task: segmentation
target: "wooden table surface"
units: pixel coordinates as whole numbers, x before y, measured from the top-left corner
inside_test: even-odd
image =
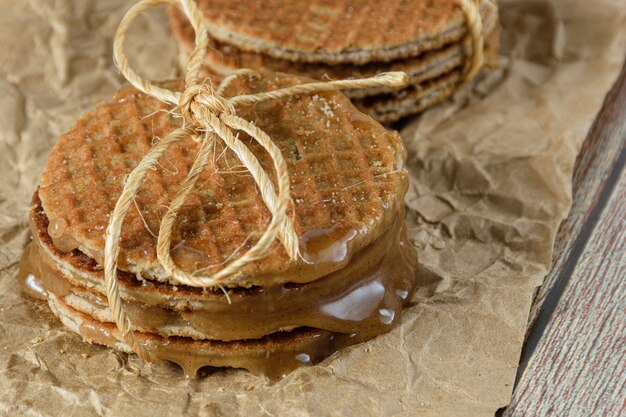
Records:
[[[573,184],[573,205],[569,216],[561,226],[557,239],[553,267],[544,284],[538,291],[531,313],[531,319],[511,405],[498,414],[505,416],[626,416],[626,169],[626,66],[609,94],[584,144],[577,161]]]

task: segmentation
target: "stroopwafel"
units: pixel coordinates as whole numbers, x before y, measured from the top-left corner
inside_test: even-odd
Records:
[[[254,122],[271,136],[287,162],[294,206],[289,210],[301,241],[302,259],[290,262],[280,245],[275,244],[266,256],[247,265],[226,288],[195,288],[177,284],[158,266],[154,233],[167,206],[194,158],[195,142],[190,139],[175,145],[160,159],[160,168],[149,173],[124,223],[118,273],[120,294],[137,340],[158,359],[177,362],[192,375],[203,366],[244,368],[276,378],[300,365],[315,363],[343,346],[365,340],[392,329],[414,289],[416,255],[403,230],[403,197],[406,190],[405,153],[400,138],[357,110],[342,93],[321,93],[269,101],[238,109],[238,114]],[[53,311],[69,329],[94,342],[130,352],[106,302],[102,265],[105,227],[126,177],[152,145],[180,125],[180,120],[163,102],[126,86],[108,103],[102,103],[79,119],[52,149],[29,215],[34,239],[24,255],[21,276],[26,290],[40,289]],[[218,271],[228,259],[251,246],[268,222],[269,212],[259,198],[254,181],[230,152],[216,141],[212,159],[176,219],[172,256],[182,269]],[[262,91],[303,82],[300,77],[262,72],[238,76],[225,90],[225,96]],[[242,133],[240,137],[269,172],[274,168],[265,152]],[[169,88],[180,88],[181,81],[162,84]]]

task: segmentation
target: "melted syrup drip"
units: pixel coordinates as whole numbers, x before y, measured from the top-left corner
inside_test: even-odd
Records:
[[[53,242],[56,248],[65,253],[70,252],[79,247],[79,242],[71,236],[69,234],[69,226],[67,222],[63,217],[58,219],[50,219],[47,231]]]
[[[146,281],[138,287],[141,291],[131,296],[142,295],[138,301],[125,300],[124,307],[134,326],[142,332],[163,334],[166,328],[186,329],[186,335],[198,338],[227,341],[259,338],[271,333],[304,326],[341,333],[380,334],[395,324],[396,316],[412,289],[414,277],[412,265],[404,259],[406,250],[413,250],[396,242],[399,227],[394,227],[383,235],[377,244],[364,250],[353,258],[348,266],[324,278],[308,284],[290,285],[276,285],[264,287],[253,293],[232,298],[232,305],[223,299],[208,300],[190,309],[179,310],[162,307],[155,295],[147,296],[153,289],[154,284]],[[84,312],[93,314],[93,310],[100,310],[99,316],[107,316],[106,300],[103,296],[75,288],[73,292],[92,305],[88,308],[72,305]]]
[[[69,226],[67,222],[63,217],[58,219],[51,219],[48,226],[47,230],[48,234],[51,238],[56,239],[60,238],[64,235],[67,230],[68,226]]]
[[[297,349],[290,346],[281,346],[279,341],[276,346],[268,345],[267,350],[254,348],[249,350],[244,346],[231,350],[227,348],[224,352],[207,352],[200,340],[199,345],[191,346],[185,343],[177,343],[177,338],[164,338],[156,336],[148,339],[142,339],[141,343],[159,360],[174,363],[180,367],[187,378],[194,378],[198,376],[198,371],[204,368],[236,368],[245,369],[257,375],[263,375],[275,380],[280,379],[299,367],[315,364],[342,348],[364,340],[353,334],[339,334],[322,331],[314,331],[312,337],[308,337],[303,343],[297,342]],[[95,343],[114,347],[119,345],[119,339],[114,335],[117,331],[112,324],[95,322],[88,319],[77,326],[78,330],[85,340]],[[72,310],[60,302],[61,310]],[[53,300],[59,301],[53,295]]]
[[[357,231],[351,228],[343,226],[341,223],[335,223],[331,228],[325,229],[315,229],[305,232],[300,239],[300,246],[302,257],[309,263],[321,264],[324,263],[341,263],[345,262],[349,253],[349,248],[350,242],[357,236]]]
[[[263,288],[260,297],[243,297],[230,305],[220,303],[213,309],[177,311],[135,302],[125,302],[125,308],[137,329],[147,333],[158,333],[159,327],[175,325],[199,330],[222,341],[257,338],[273,332],[303,327],[315,328],[316,336],[297,348],[278,346],[275,351],[232,351],[218,355],[171,341],[179,339],[148,335],[144,343],[158,359],[177,363],[189,377],[195,376],[198,370],[207,366],[244,368],[256,374],[262,374],[274,379],[282,377],[298,367],[316,363],[346,346],[366,340],[391,329],[397,321],[399,312],[414,288],[415,252],[406,239],[405,233],[397,224],[379,239],[382,246],[375,246],[351,261],[348,267],[340,271],[325,285],[301,285],[293,287],[279,285]],[[24,250],[20,270],[20,282],[26,294],[45,299],[47,293],[54,294],[52,298],[61,300],[70,293],[90,302],[95,309],[107,309],[104,297],[70,285],[68,281],[47,256],[39,256],[40,246],[34,241]],[[344,262],[349,252],[349,245],[357,233],[338,224],[329,229],[313,231],[302,237],[303,254],[315,262]],[[115,347],[120,346],[114,323],[101,323],[84,313],[74,312],[87,318],[77,326],[79,333],[88,341]],[[62,221],[52,232],[64,234]],[[338,283],[344,283],[345,289],[338,291]]]
[[[18,277],[22,291],[27,295],[38,299],[47,300],[48,291],[61,297],[68,295],[71,291],[71,285],[60,271],[45,258],[40,256],[38,244],[31,242],[25,247],[21,257],[20,266]]]
[[[39,259],[37,252],[33,253],[33,243],[29,243],[24,249],[22,255],[18,274],[18,278],[22,292],[27,295],[34,298],[43,300],[47,300],[47,293],[40,279],[41,274],[40,271]]]

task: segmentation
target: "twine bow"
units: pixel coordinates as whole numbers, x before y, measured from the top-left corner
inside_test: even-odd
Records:
[[[132,330],[130,321],[123,308],[118,288],[117,269],[122,223],[147,172],[155,167],[159,158],[176,142],[190,136],[199,142],[197,156],[161,222],[157,240],[157,259],[171,279],[181,284],[198,287],[216,286],[230,279],[245,265],[265,255],[271,244],[278,238],[292,261],[298,258],[298,238],[287,210],[291,203],[289,176],[282,153],[267,134],[250,122],[236,115],[237,107],[298,95],[358,88],[382,86],[400,87],[407,83],[407,75],[402,72],[383,73],[371,78],[352,80],[307,83],[255,94],[226,98],[222,95],[226,87],[238,76],[256,74],[249,70],[241,70],[224,79],[215,91],[202,82],[200,70],[209,41],[208,32],[202,15],[193,0],[142,0],[130,9],[120,23],[114,39],[114,56],[120,72],[137,89],[162,101],[174,105],[184,119],[185,124],[154,145],[128,177],[110,218],[105,237],[104,274],[109,306],[118,328],[129,347],[143,359],[154,360],[153,353],[140,344]],[[212,275],[200,276],[181,270],[171,258],[172,229],[177,214],[207,163],[212,150],[211,141],[221,139],[237,156],[256,182],[263,201],[271,214],[271,221],[259,239],[245,254],[229,263]],[[189,19],[195,31],[195,44],[187,63],[184,92],[175,92],[152,84],[142,79],[130,67],[123,51],[123,45],[131,22],[143,11],[160,4],[178,4]],[[272,159],[277,178],[278,192],[255,156],[235,135],[235,131],[245,132],[262,146]]]

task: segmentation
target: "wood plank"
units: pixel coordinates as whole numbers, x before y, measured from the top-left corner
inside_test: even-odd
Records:
[[[580,151],[576,164],[573,181],[573,201],[570,215],[562,224],[557,235],[553,263],[552,267],[543,284],[538,290],[529,316],[529,337],[549,294],[552,294],[550,303],[544,311],[544,317],[549,315],[558,301],[558,295],[564,288],[571,270],[566,271],[566,266],[580,255],[581,240],[585,242],[597,219],[597,212],[606,201],[606,194],[612,185],[607,180],[617,165],[620,153],[624,145],[624,133],[626,129],[626,62],[620,75],[607,97],[601,110]],[[534,328],[535,335],[540,336],[541,326]],[[529,340],[528,344],[531,348],[533,343]],[[577,244],[579,251],[575,251]]]
[[[622,169],[618,182],[595,228],[540,342],[514,393],[512,401],[504,416],[550,415],[562,416],[571,415],[588,415],[617,416],[626,414],[626,196],[626,173]],[[622,147],[621,160],[626,160],[626,148]]]
[[[533,372],[537,372],[536,364],[540,361],[540,346],[549,341],[551,329],[559,324],[558,311],[562,295],[564,303],[569,294],[565,291],[571,291],[569,282],[573,277],[582,254],[588,251],[589,240],[595,227],[603,227],[598,223],[612,220],[603,213],[614,192],[620,192],[614,187],[624,173],[623,169],[626,164],[626,62],[621,73],[612,89],[607,95],[605,102],[579,154],[573,180],[573,204],[570,214],[561,226],[556,240],[553,267],[544,284],[538,291],[531,311],[526,343],[523,350],[513,399],[505,415],[513,415],[520,414],[525,406],[530,406],[534,395],[542,395],[539,390],[530,388]],[[561,401],[567,401],[572,399],[564,398]],[[592,281],[589,288],[594,288]],[[532,370],[526,368],[532,365]],[[597,263],[603,259],[596,259]]]

